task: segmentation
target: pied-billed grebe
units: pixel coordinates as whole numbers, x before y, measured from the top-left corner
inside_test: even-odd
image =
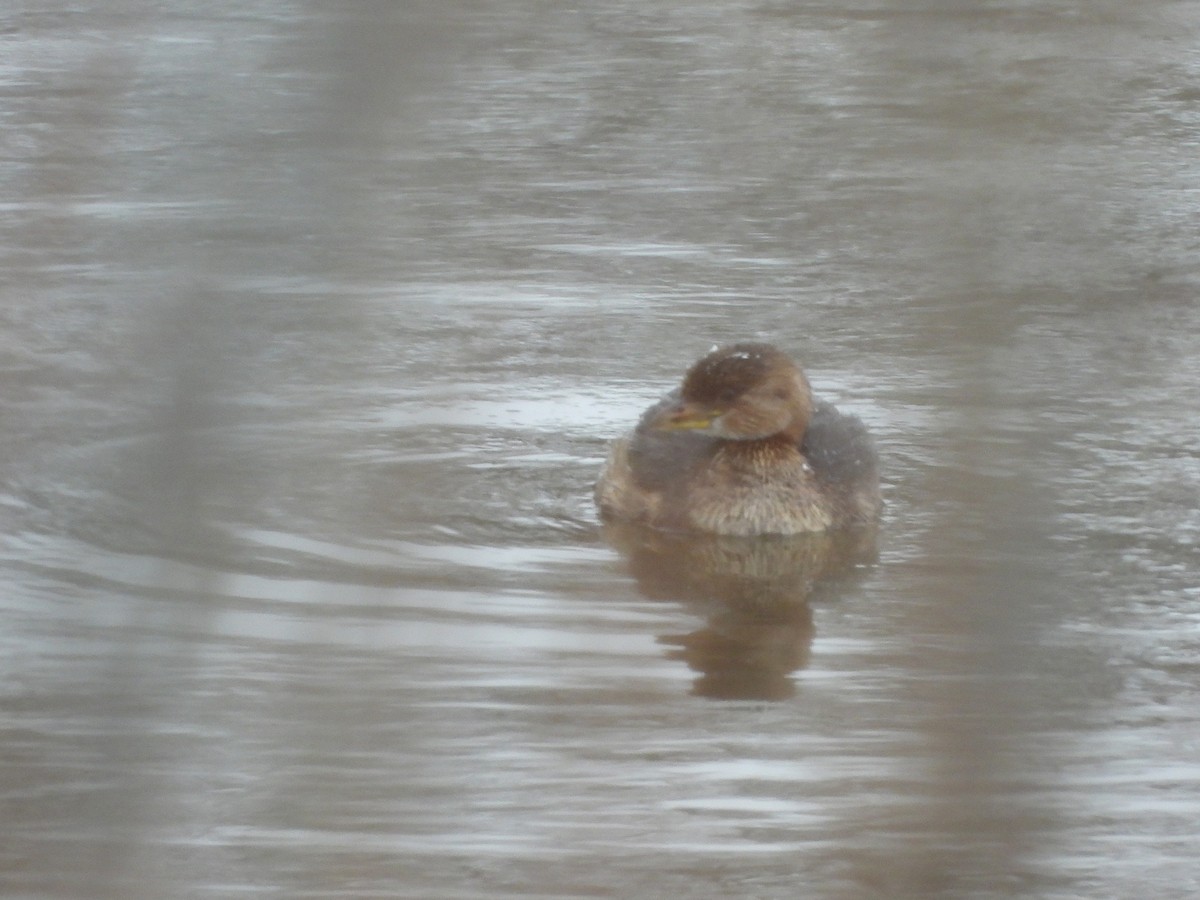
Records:
[[[741,343],[714,349],[688,371],[681,386],[647,411],[631,434],[615,442],[594,493],[603,517],[638,522],[664,529],[740,536],[818,532],[874,522],[881,507],[876,454],[866,429],[857,418],[841,414],[829,403],[814,403],[806,376],[787,355],[767,343]]]

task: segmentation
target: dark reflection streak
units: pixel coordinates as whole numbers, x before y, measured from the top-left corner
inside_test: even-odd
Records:
[[[924,546],[930,565],[951,562],[955,569],[937,581],[927,604],[912,611],[911,633],[942,634],[943,645],[923,658],[924,672],[896,689],[916,709],[929,710],[923,720],[898,726],[916,728],[928,744],[932,766],[930,787],[913,788],[909,804],[888,832],[912,836],[902,852],[871,840],[875,825],[857,816],[848,816],[847,830],[865,837],[865,850],[854,855],[856,889],[842,896],[857,897],[864,884],[886,896],[964,896],[980,885],[1002,884],[1028,870],[1030,858],[1054,830],[1050,811],[1033,806],[1036,788],[1049,777],[1050,763],[1037,755],[1034,719],[1041,713],[1025,682],[1035,667],[1039,632],[1049,626],[1048,586],[1055,576],[1046,563],[1054,512],[1052,491],[1038,478],[1042,461],[1036,441],[1014,444],[1000,455],[992,442],[1002,440],[991,412],[1013,406],[1002,352],[1025,313],[1017,302],[1004,306],[972,302],[979,286],[994,282],[1008,266],[995,231],[997,201],[1014,189],[1028,190],[1028,160],[1023,171],[989,170],[981,161],[966,186],[947,183],[931,187],[930,202],[940,213],[931,217],[929,243],[941,247],[944,300],[930,309],[931,327],[952,348],[955,415],[938,437],[943,476],[939,489],[945,508]],[[1005,459],[997,475],[996,457]]]
[[[214,631],[214,617],[226,590],[221,544],[209,518],[213,497],[232,498],[247,506],[264,501],[266,487],[234,482],[231,472],[240,450],[222,438],[235,413],[231,398],[267,389],[265,357],[272,347],[272,299],[247,295],[236,282],[241,278],[294,278],[297,264],[314,267],[320,260],[298,259],[292,246],[272,242],[274,222],[306,220],[337,256],[367,229],[355,194],[345,191],[357,170],[350,149],[371,138],[372,125],[392,119],[397,96],[404,97],[414,54],[399,52],[390,38],[399,28],[370,15],[393,5],[375,3],[338,19],[344,27],[325,34],[316,19],[305,24],[307,40],[300,49],[308,61],[291,60],[302,72],[320,59],[333,74],[331,95],[310,97],[292,110],[293,122],[326,123],[325,146],[332,152],[283,161],[298,166],[282,191],[273,171],[281,164],[271,141],[255,141],[262,96],[241,93],[213,99],[216,108],[244,129],[243,140],[225,134],[229,146],[243,146],[243,154],[224,168],[220,181],[174,160],[169,185],[175,197],[157,195],[156,200],[210,201],[226,211],[227,233],[210,222],[185,223],[168,253],[149,264],[169,264],[173,273],[161,280],[180,286],[175,296],[155,298],[155,318],[145,326],[139,362],[149,388],[143,421],[126,423],[131,432],[153,434],[150,448],[116,476],[138,486],[133,516],[154,539],[159,571],[151,580],[177,588],[191,599],[182,602],[160,597],[129,601],[127,623],[111,631],[108,675],[97,689],[98,771],[116,773],[120,783],[85,802],[78,816],[107,837],[93,859],[73,864],[89,876],[89,892],[98,897],[169,896],[178,888],[154,879],[164,866],[147,858],[163,817],[179,811],[156,810],[154,798],[172,796],[171,780],[198,766],[184,741],[165,749],[154,735],[174,726],[220,731],[220,711],[194,682],[203,668],[196,656]],[[315,747],[344,738],[328,722],[314,723],[298,712],[292,719],[304,732],[278,738],[292,745]],[[127,85],[121,77],[98,81],[85,96],[87,110],[120,108]],[[101,145],[90,134],[91,115],[55,125],[78,146]],[[137,240],[111,248],[113,265],[147,265],[146,248]],[[435,55],[441,31],[431,26],[418,37],[405,30],[406,41],[422,47],[422,58]],[[184,23],[167,18],[155,27],[197,30],[196,39],[221,41],[204,29],[220,23]],[[216,882],[237,883],[237,867],[233,860]],[[256,233],[250,253],[237,232],[243,226]],[[171,561],[197,559],[212,565],[177,567]],[[201,89],[215,73],[191,72]],[[151,117],[167,115],[164,108],[143,111]],[[231,760],[226,770],[252,764]]]
[[[927,546],[930,559],[958,561],[952,577],[936,581],[943,589],[930,596],[913,628],[945,635],[945,648],[927,658],[932,684],[922,679],[911,688],[913,706],[926,705],[929,717],[919,724],[930,745],[934,781],[931,793],[911,808],[911,821],[899,830],[930,837],[901,858],[867,861],[866,880],[885,878],[889,892],[961,895],[975,882],[998,881],[1024,869],[1026,855],[1035,851],[1046,827],[1045,812],[1021,803],[1048,773],[1033,744],[1034,708],[1026,680],[1036,663],[1032,655],[1048,612],[1038,589],[1054,578],[1051,571],[1035,571],[1033,560],[1044,560],[1053,515],[1047,494],[1036,481],[1036,459],[1027,448],[1013,451],[1013,476],[999,479],[982,474],[982,463],[992,455],[984,446],[989,429],[985,410],[997,406],[996,386],[986,378],[985,349],[961,375],[961,417],[946,451],[951,474],[943,489],[957,514],[943,518],[932,531]],[[969,311],[954,317],[964,336],[977,333]]]
[[[128,595],[126,625],[112,629],[111,671],[97,715],[104,719],[104,768],[122,774],[115,809],[96,809],[101,821],[119,822],[116,846],[109,846],[95,868],[99,896],[129,896],[130,885],[136,885],[136,896],[169,895],[171,888],[154,880],[162,866],[147,862],[145,847],[152,845],[164,818],[178,815],[178,810],[157,809],[156,798],[171,796],[178,774],[197,768],[196,750],[185,743],[165,742],[157,735],[180,725],[207,731],[218,726],[196,680],[205,665],[197,656],[214,631],[215,616],[228,581],[220,556],[227,549],[212,529],[210,512],[213,499],[236,492],[220,460],[233,459],[237,450],[223,441],[227,412],[221,400],[231,390],[252,388],[254,368],[234,363],[228,335],[237,331],[234,305],[198,287],[171,301],[172,308],[148,334],[157,352],[146,359],[158,388],[145,420],[129,424],[134,432],[152,435],[146,454],[130,457],[117,479],[137,486],[132,515],[154,542],[152,583],[171,586],[155,596]],[[254,503],[253,495],[246,493],[242,502]],[[202,565],[175,564],[198,559]]]
[[[76,797],[72,816],[80,826],[103,838],[81,848],[79,859],[47,861],[44,869],[70,879],[86,872],[88,893],[96,897],[168,896],[171,887],[154,874],[161,869],[147,863],[145,847],[156,830],[152,798],[164,796],[170,767],[158,758],[149,766],[151,734],[178,717],[185,692],[147,689],[163,682],[164,658],[186,673],[191,667],[183,641],[165,647],[160,633],[145,639],[147,621],[162,626],[161,634],[181,634],[180,620],[204,617],[203,609],[148,602],[131,604],[129,620],[110,630],[108,664],[101,677],[83,688],[82,733],[63,738],[77,743],[73,753],[89,762],[86,790]],[[66,68],[49,72],[72,101],[56,107],[45,125],[47,152],[34,163],[30,200],[34,205],[44,197],[63,199],[63,207],[37,219],[38,224],[57,223],[57,227],[32,241],[64,267],[69,261],[95,266],[89,255],[102,247],[114,269],[139,257],[142,251],[118,242],[111,232],[71,210],[81,198],[106,197],[123,176],[121,155],[109,152],[110,137],[136,72],[136,61],[119,40],[86,57],[77,71]],[[147,504],[136,515],[171,535],[166,542],[184,548],[192,543],[191,530],[197,519],[197,502],[209,487],[195,478],[193,432],[200,395],[189,371],[164,372],[168,395],[158,408],[168,413],[151,427],[161,436],[158,471],[129,473],[134,480],[147,480]],[[115,23],[128,27],[121,14],[131,12],[131,4],[109,9]],[[190,347],[191,335],[180,333],[167,336],[175,347]],[[133,434],[146,427],[145,421],[124,423]],[[68,625],[60,636],[65,644],[76,637]],[[102,599],[85,593],[83,602]]]

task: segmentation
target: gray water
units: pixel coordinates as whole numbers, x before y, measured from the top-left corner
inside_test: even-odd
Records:
[[[1200,895],[1200,302],[1200,8],[1189,2],[866,0],[843,2],[311,2],[113,2],[0,10],[0,256],[0,711],[0,895],[19,898],[493,898],[497,897],[1186,898]],[[825,567],[810,547],[716,552],[599,527],[589,492],[608,443],[715,341],[771,339],[803,360],[817,392],[867,421],[880,446],[887,508],[879,533]],[[731,594],[772,584],[786,610],[748,616]]]

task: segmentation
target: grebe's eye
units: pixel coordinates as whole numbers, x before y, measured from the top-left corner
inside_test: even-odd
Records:
[[[733,389],[726,388],[718,393],[718,402],[722,404],[729,404],[736,400],[739,395],[739,392]]]

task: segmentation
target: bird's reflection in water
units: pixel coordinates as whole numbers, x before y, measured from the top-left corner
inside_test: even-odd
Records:
[[[792,673],[807,666],[815,631],[810,601],[817,595],[836,593],[877,557],[875,528],[797,536],[748,538],[665,533],[625,524],[606,524],[605,537],[627,559],[640,591],[649,598],[681,602],[705,616],[705,625],[689,633],[661,635],[657,640],[670,648],[669,657],[682,660],[698,674],[693,692],[711,698],[775,700],[786,698],[794,692]]]

